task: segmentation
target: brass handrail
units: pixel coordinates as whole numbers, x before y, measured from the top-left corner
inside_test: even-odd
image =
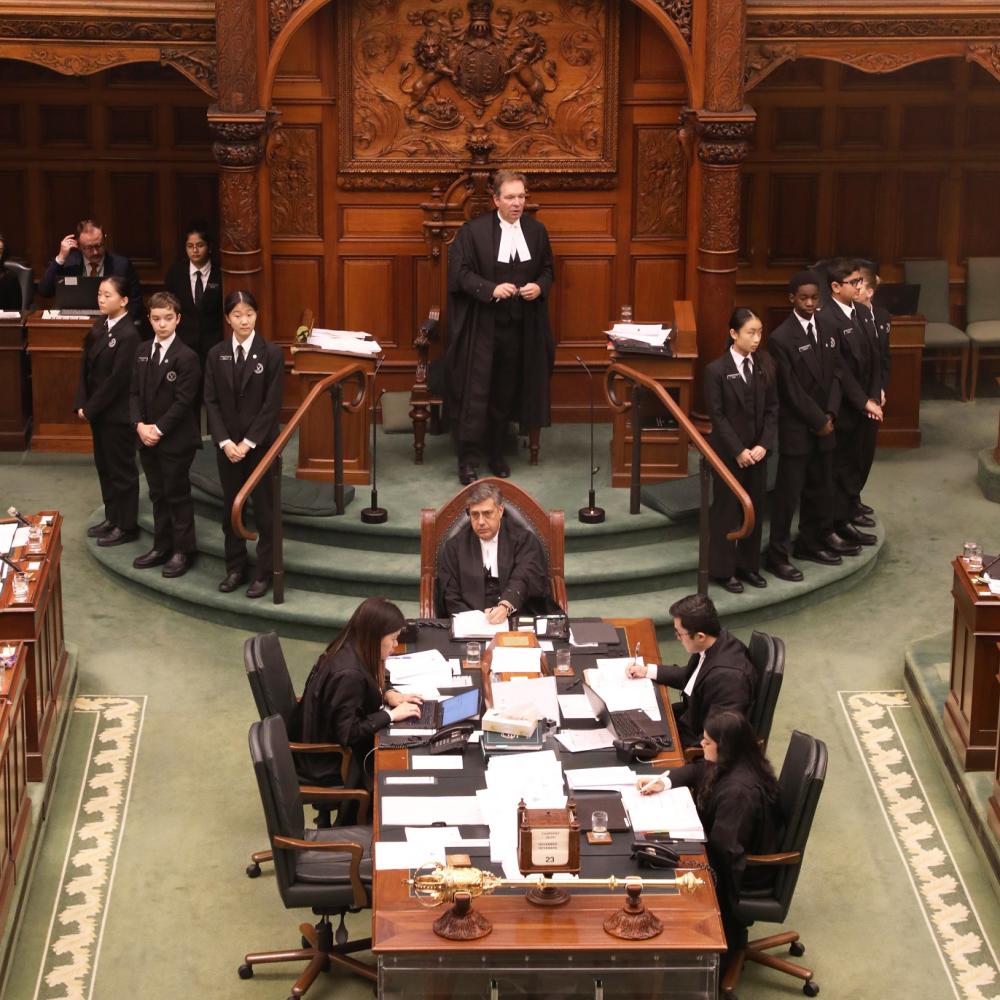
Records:
[[[753,531],[755,524],[755,511],[751,499],[737,479],[662,384],[649,376],[625,364],[614,362],[607,368],[605,375],[605,390],[610,405],[615,412],[624,413],[636,402],[635,388],[639,386],[653,394],[668,410],[701,455],[702,502],[699,549],[698,591],[707,593],[708,524],[707,509],[708,478],[706,463],[711,466],[725,486],[734,494],[742,509],[743,521],[738,528],[727,533],[726,538],[732,540],[748,537]],[[633,416],[633,456],[632,513],[638,513],[638,450],[641,445],[641,417],[637,411]],[[632,384],[633,400],[620,400],[614,388],[617,377]]]
[[[276,604],[284,602],[283,538],[281,502],[281,454],[306,413],[320,395],[329,390],[333,398],[335,431],[335,459],[342,463],[341,446],[339,440],[339,409],[355,413],[363,405],[367,392],[366,367],[355,361],[325,377],[313,387],[271,445],[236,496],[231,512],[230,521],[236,535],[250,541],[256,540],[257,534],[248,530],[243,521],[243,513],[246,502],[272,466],[276,466],[273,482],[274,500],[273,506],[274,534],[273,599]],[[359,384],[354,398],[347,400],[340,398],[343,384],[357,377]],[[342,470],[335,486],[337,513],[343,514]]]

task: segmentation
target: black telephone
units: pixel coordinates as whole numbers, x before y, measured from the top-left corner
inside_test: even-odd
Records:
[[[631,855],[636,860],[640,867],[661,868],[675,868],[681,861],[680,855],[666,844],[642,840],[644,841],[634,841],[631,846]]]
[[[476,725],[470,721],[460,721],[444,727],[438,730],[421,744],[421,750],[425,751],[430,754],[436,754],[463,747],[467,745],[472,734],[476,729]]]

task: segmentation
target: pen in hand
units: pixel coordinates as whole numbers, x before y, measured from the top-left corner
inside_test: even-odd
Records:
[[[653,785],[661,780],[661,776],[657,775],[648,778],[644,781],[638,782],[638,789],[641,794],[644,794],[653,787]]]

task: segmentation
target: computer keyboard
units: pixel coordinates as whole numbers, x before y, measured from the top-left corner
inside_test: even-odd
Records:
[[[641,726],[629,713],[624,712],[610,712],[610,718],[612,723],[620,738],[623,739],[644,738],[648,736],[648,731]]]

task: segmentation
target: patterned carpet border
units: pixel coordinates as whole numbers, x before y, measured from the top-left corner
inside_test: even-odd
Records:
[[[935,946],[942,961],[956,1000],[996,1000],[1000,995],[997,959],[907,748],[893,712],[911,707],[904,691],[838,691],[841,703],[883,814],[907,871]]]
[[[146,704],[145,697],[88,696],[74,699],[73,712],[94,714],[94,726],[87,763],[83,775],[74,823],[66,854],[35,989],[34,1000],[90,1000],[97,972],[102,936],[110,902],[119,851],[123,839],[134,770]]]

